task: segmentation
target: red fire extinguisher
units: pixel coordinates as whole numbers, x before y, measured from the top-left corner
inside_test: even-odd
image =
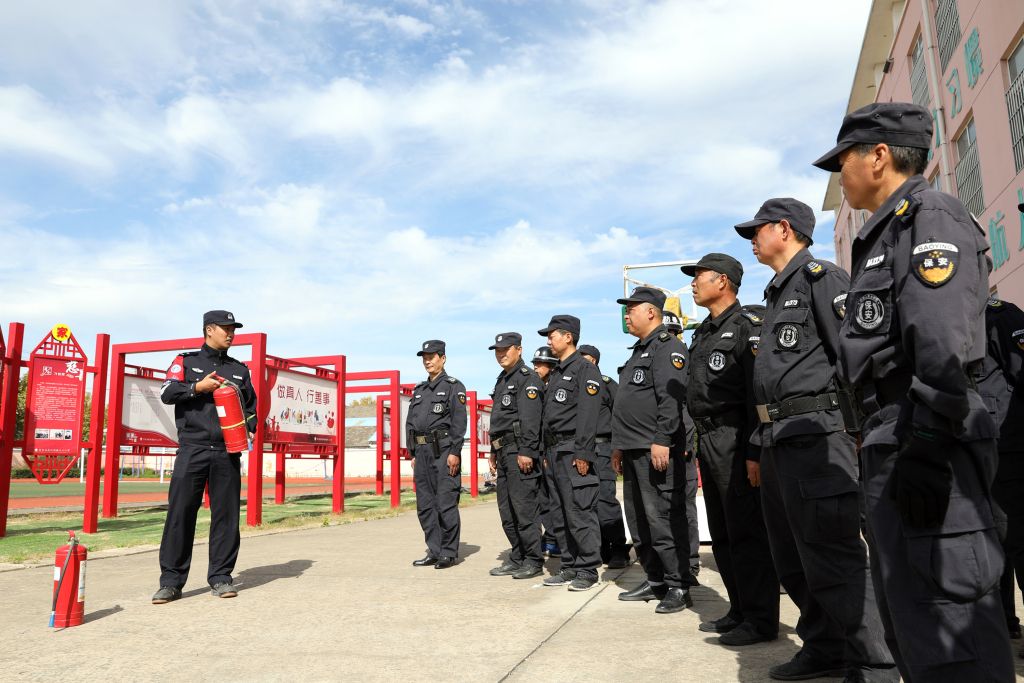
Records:
[[[55,560],[54,573],[53,603],[49,623],[50,627],[65,628],[82,624],[84,615],[85,577],[87,549],[80,544],[73,531],[69,531],[69,543],[57,549]]]
[[[219,376],[214,376],[218,381],[222,382],[222,386],[213,392],[214,401],[222,430],[226,450],[230,453],[238,453],[248,450],[248,432],[237,386],[231,382]]]

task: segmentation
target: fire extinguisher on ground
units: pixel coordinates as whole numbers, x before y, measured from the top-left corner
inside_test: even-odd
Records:
[[[62,628],[76,626],[82,624],[84,615],[85,577],[87,549],[79,543],[74,531],[69,531],[69,543],[57,549],[55,560],[54,574],[53,602],[49,623],[50,627]]]
[[[213,392],[213,397],[222,430],[226,450],[230,453],[239,453],[248,450],[248,432],[238,387],[233,383],[219,376],[214,377],[223,384]]]

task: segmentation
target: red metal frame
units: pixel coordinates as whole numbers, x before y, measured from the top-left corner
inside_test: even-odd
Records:
[[[385,371],[367,371],[346,373],[346,394],[365,393],[375,393],[380,394],[393,405],[400,405],[400,395],[401,387],[399,370],[389,370]],[[400,472],[400,461],[402,453],[400,435],[400,411],[391,411],[390,420],[390,429],[392,436],[389,457],[391,461],[390,482],[391,480],[390,502],[392,509],[400,504],[401,477]],[[383,418],[381,397],[377,399],[377,467],[375,489],[377,495],[383,495],[384,486],[383,465]],[[360,385],[353,382],[381,382],[385,383],[379,384]]]
[[[488,458],[490,454],[490,446],[489,435],[481,441],[477,426],[480,412],[489,411],[494,402],[490,399],[477,399],[477,391],[467,391],[467,421],[469,425],[470,441],[470,489],[471,497],[476,498],[479,492],[479,460]]]
[[[0,356],[0,362],[4,367],[2,390],[0,394],[0,537],[6,536],[7,516],[9,504],[11,474],[16,425],[16,417],[18,386],[20,378],[21,358],[24,333],[24,325],[20,323],[10,323],[6,353]]]

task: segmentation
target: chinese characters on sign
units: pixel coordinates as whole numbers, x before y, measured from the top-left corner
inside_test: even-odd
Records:
[[[1005,214],[1001,211],[997,211],[994,217],[989,220],[988,227],[988,231],[994,268],[998,269],[1009,260],[1009,254],[1006,241],[1005,229],[1002,223],[1005,218]]]
[[[25,449],[28,453],[44,455],[77,455],[81,433],[85,375],[80,361],[55,358],[33,357],[30,368],[30,398],[26,413],[26,433]]]
[[[982,63],[982,57],[979,33],[976,27],[969,36],[965,44],[965,62],[969,87],[973,89],[977,83],[983,70]]]
[[[301,443],[333,443],[337,432],[338,391],[336,381],[290,370],[271,370],[269,380],[271,385],[269,410],[265,419],[269,441]]]
[[[949,78],[946,82],[947,87],[952,95],[952,101],[950,107],[950,119],[955,118],[962,109],[963,104],[958,70],[954,67]]]

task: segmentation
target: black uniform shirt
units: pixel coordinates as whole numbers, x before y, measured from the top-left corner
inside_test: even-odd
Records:
[[[493,402],[490,420],[490,432],[492,439],[503,434],[513,434],[518,446],[518,454],[533,458],[539,457],[541,450],[541,423],[543,411],[543,384],[536,372],[528,368],[521,358],[519,363],[507,371],[500,372],[492,395]],[[514,426],[518,422],[518,435]]]
[[[990,299],[985,312],[987,335],[987,352],[980,372],[976,378],[978,391],[1000,429],[998,445],[1000,452],[1004,453],[1024,451],[1024,311],[1014,304],[996,299]]]
[[[685,448],[685,430],[682,417],[686,394],[686,345],[677,337],[667,332],[664,325],[659,325],[647,337],[633,344],[631,357],[619,371],[619,388],[613,409],[612,428],[612,444],[614,449],[649,449],[653,444],[670,447],[681,453]]]
[[[185,353],[177,356],[168,370],[161,391],[161,402],[175,407],[175,419],[179,443],[217,447],[224,447],[223,435],[212,392],[196,393],[195,385],[213,371],[238,386],[247,429],[251,433],[256,431],[256,396],[251,381],[249,369],[242,363],[227,355],[226,351],[217,351],[205,344],[199,351]]]
[[[835,367],[843,302],[849,288],[849,275],[835,264],[815,258],[804,248],[774,277],[765,290],[766,309],[753,376],[754,404],[773,404],[794,398],[815,396],[837,390]],[[761,425],[751,438],[752,443],[771,446],[779,439],[799,435],[828,433],[845,429],[839,408],[795,415]]]
[[[467,422],[466,397],[466,390],[462,382],[442,371],[433,381],[427,380],[416,385],[407,415],[407,445],[411,452],[415,445],[413,438],[415,434],[427,434],[436,430],[447,430],[449,434],[448,440],[448,450],[450,454],[460,455],[464,442]],[[443,444],[447,441],[442,439],[439,443]]]
[[[593,463],[596,457],[595,442],[598,415],[600,410],[600,398],[601,376],[596,366],[584,359],[578,351],[574,351],[569,357],[561,361],[552,369],[545,396],[543,423],[545,431],[553,433],[575,432],[573,450],[575,458]]]
[[[616,397],[618,386],[617,382],[607,375],[601,375],[601,380],[602,384],[600,393],[601,401],[597,424],[597,436],[610,438],[612,429],[612,413],[613,407]]]
[[[721,417],[726,414],[742,414],[743,443],[759,423],[754,408],[752,385],[754,362],[759,346],[762,319],[760,313],[743,308],[738,301],[714,318],[708,316],[693,333],[690,348],[689,376],[686,405],[691,416],[707,418]]]
[[[914,176],[901,185],[864,224],[852,245],[853,285],[846,302],[846,313],[841,335],[840,371],[855,388],[863,389],[888,377],[908,376],[908,395],[913,403],[912,422],[920,427],[959,434],[970,411],[978,417],[971,426],[991,434],[995,429],[976,392],[968,386],[968,372],[985,357],[984,313],[988,290],[985,252],[988,248],[984,235],[960,201],[948,194],[932,190],[923,176]]]

